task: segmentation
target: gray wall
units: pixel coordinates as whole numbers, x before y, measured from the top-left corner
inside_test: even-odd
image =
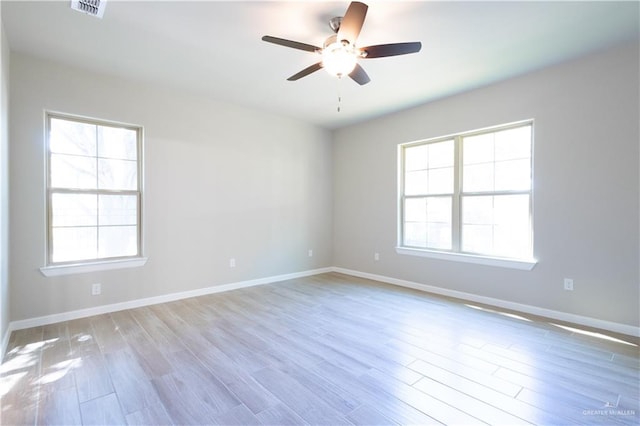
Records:
[[[11,55],[10,202],[10,245],[11,320],[18,320],[333,265],[547,309],[635,326],[639,323],[639,118],[638,45],[619,48],[334,132],[333,136],[324,130],[300,122],[157,87],[145,86],[18,54]],[[531,272],[396,255],[397,144],[529,118],[535,119],[535,223],[535,256],[540,262]],[[44,261],[44,180],[43,109],[145,125],[145,218],[147,266],[140,268],[48,278],[38,272]],[[90,284],[102,282],[103,296],[90,297]],[[563,277],[575,279],[575,292],[562,290]],[[227,267],[231,256],[237,259],[237,269]],[[373,261],[373,252],[381,253],[380,262]],[[314,249],[314,257],[308,258],[307,249]]]
[[[639,69],[638,44],[615,49],[484,88],[428,104],[396,114],[335,131],[334,139],[334,266],[415,282],[531,306],[635,326],[639,320],[639,115]],[[532,271],[521,271],[396,254],[397,144],[531,118],[535,119],[534,174],[534,255],[540,262]],[[574,278],[574,292],[563,291],[563,277]],[[380,252],[380,261],[374,262],[373,252]]]
[[[332,146],[329,132],[304,123],[231,105],[214,102],[161,88],[141,85],[13,53],[11,59],[10,196],[11,232],[11,317],[13,321],[150,297],[331,266],[332,256]],[[45,278],[39,271],[45,260],[45,196],[43,123],[44,109],[142,125],[145,133],[144,243],[149,260],[145,267]],[[102,296],[90,296],[91,283],[102,283]],[[236,258],[237,268],[229,269],[229,260]],[[308,249],[313,249],[314,257],[308,257]]]
[[[2,18],[2,6],[0,1],[0,119],[0,343],[5,336],[10,321],[9,301],[9,277],[8,273],[9,241],[9,185],[8,180],[9,174],[8,169],[9,163],[8,159],[9,123],[9,59],[10,53],[7,39],[4,32]],[[2,357],[4,348],[0,347],[0,360]]]

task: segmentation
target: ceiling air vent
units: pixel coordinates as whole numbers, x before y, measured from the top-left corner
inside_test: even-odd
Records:
[[[103,16],[106,4],[106,0],[71,0],[71,8],[80,12],[100,18],[104,17]]]

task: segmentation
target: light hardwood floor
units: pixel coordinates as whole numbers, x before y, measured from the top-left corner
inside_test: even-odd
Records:
[[[585,334],[535,318],[521,316],[362,279],[332,273],[17,331],[12,334],[2,370],[1,424],[223,424],[227,425],[350,424],[482,424],[598,425],[640,424],[638,340],[620,335],[621,342]]]

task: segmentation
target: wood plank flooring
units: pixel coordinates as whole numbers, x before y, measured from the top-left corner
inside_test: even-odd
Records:
[[[597,425],[640,425],[640,369],[638,339],[596,332],[546,321],[334,273],[321,275],[103,315],[13,332],[0,373],[1,425],[44,424],[142,424],[151,425],[174,424],[271,425],[324,424],[386,425],[390,424]]]

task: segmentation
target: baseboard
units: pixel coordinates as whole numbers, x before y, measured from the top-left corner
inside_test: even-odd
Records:
[[[169,302],[194,297],[206,295],[238,289],[273,283],[287,280],[310,276],[334,271],[332,267],[323,268],[262,278],[219,285],[183,292],[172,293],[164,295],[140,299],[83,309],[10,322],[6,336],[9,336],[12,331],[61,322],[97,315]],[[2,355],[5,353],[6,345],[3,348]],[[5,337],[8,344],[8,337]]]
[[[414,289],[445,296],[474,302],[534,315],[551,319],[632,336],[636,337],[640,337],[640,327],[617,323],[579,315],[513,302],[473,294],[414,282],[375,274],[352,270],[339,267],[333,267],[332,270],[339,273]]]

